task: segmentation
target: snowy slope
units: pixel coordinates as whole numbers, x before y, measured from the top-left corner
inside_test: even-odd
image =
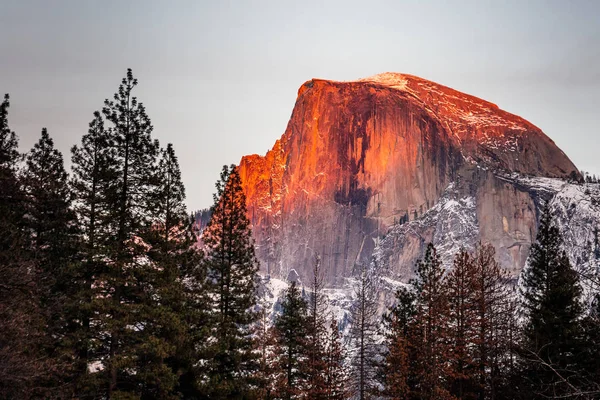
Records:
[[[470,250],[477,244],[479,236],[479,222],[477,216],[477,201],[474,197],[461,195],[455,188],[455,184],[450,184],[437,204],[416,220],[393,226],[388,233],[379,243],[374,252],[374,262],[383,275],[406,282],[413,274],[413,265],[400,265],[405,261],[413,259],[415,253],[421,255],[427,242],[431,241],[436,247],[445,266],[450,269],[455,253],[462,247]],[[527,177],[516,174],[509,175],[496,175],[499,179],[531,196],[536,207],[535,213],[538,217],[543,207],[548,204],[554,216],[564,241],[564,249],[575,267],[588,275],[598,276],[598,259],[600,252],[597,242],[597,233],[600,226],[600,185],[571,183],[561,179],[538,177]]]
[[[406,284],[414,275],[414,256],[420,257],[426,244],[430,241],[434,243],[446,268],[451,268],[454,255],[462,248],[473,249],[479,240],[479,222],[477,218],[477,199],[472,196],[465,196],[454,183],[448,186],[439,201],[430,209],[414,220],[394,225],[377,243],[370,268],[380,307],[378,312],[383,313],[393,302],[395,290]],[[597,243],[597,231],[600,227],[600,184],[575,184],[559,179],[521,176],[517,174],[497,176],[503,181],[529,193],[536,200],[538,216],[544,206],[548,204],[562,235],[565,249],[573,265],[586,277],[599,281],[600,250]],[[344,284],[325,288],[324,292],[328,299],[331,316],[337,319],[343,332],[348,334],[350,313],[355,297],[354,288],[356,281],[352,277],[344,279]],[[283,280],[264,277],[261,282],[261,295],[266,298],[274,316],[281,311],[280,304],[288,284]],[[584,280],[582,284],[585,294],[589,293],[589,280]]]

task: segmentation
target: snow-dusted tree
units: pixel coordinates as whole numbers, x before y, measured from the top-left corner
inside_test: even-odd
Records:
[[[348,398],[348,391],[347,387],[348,381],[348,369],[345,362],[346,356],[343,343],[343,339],[336,320],[332,316],[326,340],[325,359],[325,385],[324,398],[328,400],[343,400]]]
[[[377,372],[376,358],[378,354],[377,338],[378,330],[378,323],[377,306],[373,278],[368,268],[363,265],[357,265],[358,274],[354,290],[354,300],[352,305],[350,323],[351,323],[350,336],[353,352],[351,363],[351,369],[349,381],[349,389],[353,396],[360,400],[372,398]]]
[[[522,274],[523,288],[522,293],[526,319],[524,334],[523,353],[525,364],[523,375],[528,378],[532,392],[537,396],[557,396],[572,393],[572,387],[579,374],[580,366],[577,358],[582,332],[581,322],[582,310],[579,299],[581,295],[577,272],[572,267],[566,254],[562,249],[562,241],[559,230],[553,223],[550,209],[546,207],[541,215],[537,238],[530,251],[529,264]]]
[[[256,351],[258,355],[257,362],[257,369],[253,379],[252,385],[254,386],[253,393],[253,397],[258,399],[271,400],[275,398],[276,390],[276,383],[281,374],[277,357],[277,331],[272,327],[271,314],[271,309],[268,302],[264,297],[259,302],[259,317],[254,331]]]
[[[305,398],[306,378],[302,365],[307,362],[306,351],[307,309],[307,304],[296,281],[292,281],[287,290],[282,305],[282,312],[275,322],[275,326],[277,341],[276,352],[277,366],[280,372],[276,382],[276,398],[287,400]]]
[[[581,380],[582,384],[581,391],[589,393],[590,397],[593,395],[600,396],[600,293],[598,293],[589,314],[583,319],[583,329],[584,333],[583,342],[585,344],[578,355],[582,369]]]
[[[326,366],[325,361],[325,338],[327,331],[326,325],[327,317],[327,300],[323,292],[323,276],[320,258],[317,254],[315,258],[312,271],[313,275],[310,285],[308,296],[307,320],[306,333],[306,351],[307,361],[304,366],[306,377],[306,394],[308,398],[317,400],[325,398],[325,370]]]

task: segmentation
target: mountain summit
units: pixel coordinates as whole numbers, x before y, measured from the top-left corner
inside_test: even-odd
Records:
[[[386,234],[413,227],[395,239],[395,244],[387,243],[389,253],[382,262],[393,276],[402,279],[409,278],[415,258],[421,256],[425,243],[432,241],[442,246],[464,234],[466,242],[491,241],[498,247],[500,261],[506,267],[518,272],[525,262],[531,242],[536,238],[538,209],[544,197],[508,176],[565,178],[578,170],[567,156],[538,128],[522,118],[504,111],[494,104],[430,81],[406,74],[385,73],[356,81],[346,82],[313,79],[301,85],[292,115],[285,132],[265,156],[251,155],[241,158],[240,169],[258,253],[264,272],[284,278],[292,268],[303,278],[309,277],[315,253],[320,254],[329,284],[339,284],[343,278],[350,276],[356,263],[371,263],[374,251]],[[458,221],[444,223],[442,216],[433,217],[433,212],[448,210],[455,206],[464,208]]]

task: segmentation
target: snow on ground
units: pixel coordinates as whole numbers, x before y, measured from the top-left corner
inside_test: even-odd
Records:
[[[380,304],[380,313],[393,304],[393,295],[399,287],[408,287],[405,277],[400,278],[389,274],[393,269],[388,264],[394,251],[407,244],[406,237],[420,237],[427,229],[433,229],[433,241],[445,267],[450,269],[455,254],[462,248],[473,249],[479,238],[479,230],[476,212],[476,202],[473,197],[461,195],[454,184],[450,184],[436,204],[422,215],[411,221],[393,226],[387,234],[379,240],[373,254],[373,262],[370,268]],[[561,179],[541,177],[528,177],[517,174],[498,174],[498,178],[514,184],[521,190],[528,191],[534,196],[539,207],[543,207],[548,202],[562,235],[565,249],[573,265],[584,274],[600,277],[600,247],[595,245],[600,225],[600,184],[582,184],[570,183]],[[347,336],[350,326],[350,310],[355,299],[354,290],[356,280],[348,277],[341,287],[325,287],[324,293],[328,300],[329,313],[338,320],[342,332]],[[264,295],[274,316],[281,311],[280,306],[284,292],[289,284],[284,280],[266,277],[262,277],[260,286],[264,288]],[[584,281],[582,286],[586,294],[590,293],[589,281]]]
[[[437,203],[418,218],[409,222],[393,226],[384,238],[380,241],[373,254],[375,264],[379,265],[384,272],[394,270],[389,264],[394,251],[401,246],[408,245],[411,237],[424,240],[423,236],[426,231],[433,229],[433,242],[445,267],[450,269],[455,255],[461,248],[472,249],[477,242],[479,235],[479,229],[477,221],[475,200],[472,196],[461,197],[452,182],[446,189]],[[391,280],[397,277],[390,277]]]
[[[346,327],[348,322],[350,310],[353,301],[354,293],[354,285],[352,279],[348,279],[346,284],[339,288],[331,288],[327,287],[323,289],[323,293],[327,300],[328,312],[327,319],[335,318],[342,328]],[[281,304],[285,295],[285,292],[290,285],[287,281],[267,276],[260,276],[260,281],[258,290],[259,302],[271,310],[272,320],[281,312]],[[300,287],[306,300],[308,300],[308,288],[300,283]]]
[[[600,223],[600,184],[587,184],[583,185],[573,184],[566,184],[550,201],[549,205],[562,236],[563,242],[563,247],[566,251],[572,264],[578,269],[583,276],[591,279],[582,280],[582,287],[586,298],[590,296],[593,289],[592,281],[599,282],[600,272],[600,250],[598,246]]]

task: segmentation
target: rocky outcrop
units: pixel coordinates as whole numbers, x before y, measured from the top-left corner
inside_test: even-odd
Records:
[[[432,217],[437,206],[439,213],[453,214],[448,199],[469,210],[472,228],[466,234],[471,241],[489,240],[500,245],[500,262],[516,271],[523,266],[532,239],[536,233],[538,197],[534,194],[500,178],[502,174],[516,173],[523,176],[564,177],[577,169],[565,154],[538,128],[521,118],[501,110],[496,105],[414,76],[388,73],[354,82],[339,82],[313,79],[302,85],[286,131],[265,156],[254,155],[243,157],[239,166],[262,270],[276,277],[286,277],[291,269],[297,271],[302,279],[309,277],[315,253],[320,253],[329,284],[341,284],[344,277],[350,276],[356,263],[369,263],[374,250],[386,233],[419,223],[424,228],[398,238],[393,262],[385,261],[398,277],[406,278],[409,274],[407,267],[421,254],[423,243],[434,239],[441,242],[458,222],[449,220],[449,229],[436,227],[440,220]],[[423,223],[429,215],[430,223]]]

